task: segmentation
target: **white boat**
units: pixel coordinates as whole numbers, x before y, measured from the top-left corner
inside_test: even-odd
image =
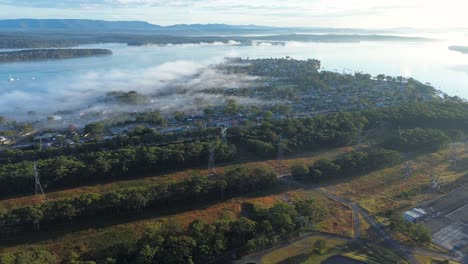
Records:
[[[14,82],[15,80],[10,73],[9,80],[10,82]]]

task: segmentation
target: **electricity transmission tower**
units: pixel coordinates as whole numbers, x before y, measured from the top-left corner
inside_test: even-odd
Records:
[[[210,176],[215,174],[215,167],[214,160],[215,152],[214,145],[212,142],[209,147],[209,156],[208,169],[208,173]]]
[[[227,126],[223,127],[225,128],[222,128],[221,133],[221,139],[223,143],[227,143]]]
[[[412,161],[407,161],[405,164],[405,177],[408,178],[413,174],[413,165]]]
[[[39,174],[37,168],[37,163],[38,162],[34,161],[34,168],[33,166],[34,171],[35,183],[35,195],[41,194],[39,195],[45,196],[45,194],[43,190],[42,186],[40,182]]]
[[[39,151],[42,151],[43,147],[43,143],[42,138],[40,138],[39,147]]]
[[[364,127],[360,127],[357,136],[355,148],[358,149],[359,149],[362,144],[368,137],[372,136],[375,131],[385,126],[385,123],[383,122],[379,122],[381,123],[376,123],[373,127],[369,128],[367,131],[364,131]]]
[[[440,180],[438,175],[430,174],[429,173],[429,177],[431,178],[431,186],[433,190],[439,190],[440,188]]]
[[[284,158],[285,142],[285,141],[281,135],[280,136],[278,144],[278,147],[277,160],[283,160]]]
[[[455,144],[452,144],[451,149],[451,159],[450,159],[452,162],[454,167],[458,166],[457,165],[458,158],[457,149]]]

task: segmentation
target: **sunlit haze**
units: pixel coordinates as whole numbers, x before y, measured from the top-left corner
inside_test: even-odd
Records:
[[[161,25],[203,23],[254,24],[276,26],[335,27],[347,28],[351,27],[362,28],[396,28],[403,27],[426,28],[453,28],[468,27],[468,20],[465,13],[468,8],[468,2],[463,0],[429,1],[420,0],[406,1],[402,0],[390,1],[354,0],[296,0],[292,1],[262,0],[255,1],[245,0],[236,1],[218,0],[199,1],[195,0],[178,0],[174,1],[160,0],[68,0],[61,1],[51,0],[0,0],[1,18],[77,18],[115,20],[142,20]]]

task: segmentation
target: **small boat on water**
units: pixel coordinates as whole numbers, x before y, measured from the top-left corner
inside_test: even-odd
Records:
[[[14,82],[16,80],[12,77],[11,73],[9,76],[9,80],[10,82]]]

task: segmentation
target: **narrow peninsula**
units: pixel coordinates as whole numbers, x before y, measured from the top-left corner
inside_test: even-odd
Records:
[[[107,49],[34,49],[30,50],[25,50],[4,52],[0,52],[0,63],[22,62],[31,61],[56,60],[74,58],[88,57],[95,56],[112,55],[112,51]]]
[[[450,50],[459,52],[464,54],[468,54],[468,46],[450,46],[449,48]]]

